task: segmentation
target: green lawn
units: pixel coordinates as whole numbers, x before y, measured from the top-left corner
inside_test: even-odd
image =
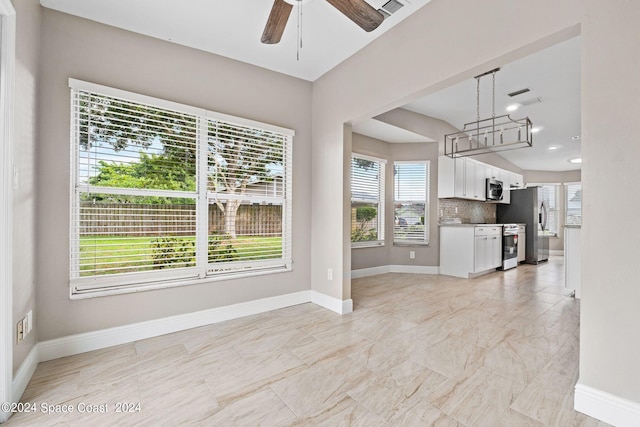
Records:
[[[174,237],[170,242],[152,244],[154,237],[100,236],[82,236],[80,240],[80,264],[81,276],[91,276],[96,274],[95,270],[101,270],[98,274],[120,273],[165,268],[187,267],[195,265],[194,254],[195,237]],[[218,245],[210,245],[209,258],[211,262],[235,260],[256,260],[280,258],[282,254],[282,237],[239,236],[235,239],[224,240]],[[154,260],[163,266],[153,265]]]

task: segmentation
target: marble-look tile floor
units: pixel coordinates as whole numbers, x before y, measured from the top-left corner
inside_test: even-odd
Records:
[[[563,287],[563,259],[553,259],[537,266],[526,265],[470,280],[428,275],[388,274],[353,280],[352,293],[355,311],[343,317],[310,303],[43,363],[39,365],[21,401],[38,405],[38,413],[17,413],[5,426],[97,426],[112,425],[293,426],[298,425],[353,426],[602,426],[606,425],[573,410],[573,387],[578,377],[579,333],[579,304]],[[69,404],[75,412],[46,414],[41,411],[42,402],[60,411]],[[97,413],[78,412],[87,408]]]

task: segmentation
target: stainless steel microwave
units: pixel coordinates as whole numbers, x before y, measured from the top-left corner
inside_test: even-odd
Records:
[[[499,201],[503,199],[503,182],[492,178],[486,178],[486,200]]]

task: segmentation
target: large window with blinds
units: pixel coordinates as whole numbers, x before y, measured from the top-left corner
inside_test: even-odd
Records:
[[[581,183],[570,183],[566,185],[566,213],[565,224],[570,225],[581,225],[582,197],[582,187]]]
[[[428,226],[429,222],[428,215],[429,185],[429,161],[416,162],[412,161],[396,161],[394,165],[394,244],[426,245],[429,241]]]
[[[70,244],[70,282],[73,295],[96,295],[178,285],[199,280],[291,269],[291,241],[292,141],[294,131],[76,80],[70,79],[72,106],[71,150],[72,154]]]
[[[557,236],[559,231],[559,224],[560,214],[558,194],[559,192],[559,185],[555,184],[541,184],[543,199],[547,208],[547,224],[546,228],[548,233]]]
[[[384,193],[386,160],[357,154],[353,154],[351,158],[351,241],[353,247],[379,246],[384,244]]]

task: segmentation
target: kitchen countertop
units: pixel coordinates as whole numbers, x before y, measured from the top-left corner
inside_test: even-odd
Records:
[[[481,224],[465,223],[462,223],[458,224],[438,224],[439,226],[444,227],[467,227],[486,226],[498,226],[502,227],[504,225],[502,224]]]

